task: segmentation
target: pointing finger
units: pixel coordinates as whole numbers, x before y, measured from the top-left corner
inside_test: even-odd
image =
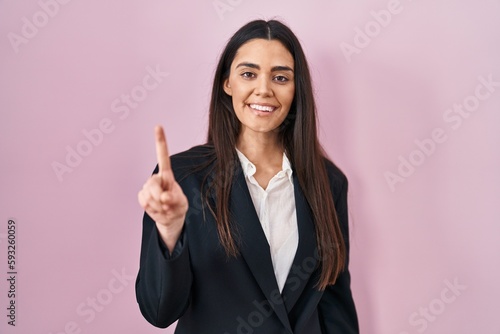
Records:
[[[165,172],[169,172],[171,170],[171,166],[166,139],[163,128],[160,126],[156,126],[155,129],[156,148],[157,160],[159,167],[159,174],[162,178],[162,186],[166,186],[166,180],[163,180],[165,177]]]

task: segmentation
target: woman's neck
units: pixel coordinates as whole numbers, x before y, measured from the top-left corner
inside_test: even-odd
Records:
[[[282,159],[284,149],[278,139],[277,133],[250,133],[247,131],[240,133],[240,134],[235,147],[246,156],[249,160],[255,164],[265,163],[264,164],[270,163],[274,164]]]
[[[246,134],[240,133],[236,146],[236,148],[244,154],[255,166],[256,170],[253,176],[260,186],[264,189],[266,189],[272,177],[282,170],[283,158],[283,148],[279,143],[277,135],[272,135],[275,133],[248,133]]]

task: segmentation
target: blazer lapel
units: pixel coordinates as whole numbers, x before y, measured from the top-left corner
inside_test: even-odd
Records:
[[[313,220],[312,212],[300,187],[296,174],[294,172],[293,176],[297,219],[299,235],[299,242],[296,254],[282,293],[285,303],[286,308],[289,312],[293,307],[302,293],[310,278],[312,273],[317,269],[317,254],[315,226]]]
[[[241,166],[238,165],[231,191],[231,201],[230,205],[232,218],[237,225],[237,236],[240,248],[241,255],[248,265],[257,282],[280,320],[290,333],[292,332],[287,312],[279,290],[275,276],[270,253],[270,248],[256,212]]]

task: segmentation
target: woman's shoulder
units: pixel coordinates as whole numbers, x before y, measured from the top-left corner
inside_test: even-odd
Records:
[[[201,163],[209,159],[215,158],[215,151],[212,145],[205,144],[201,145],[194,146],[187,150],[174,154],[170,157],[172,162],[183,164],[194,164]]]
[[[344,172],[331,160],[327,157],[323,157],[323,158],[329,179],[331,183],[334,188],[341,188],[347,185],[348,180]]]
[[[193,173],[204,173],[209,166],[212,165],[215,160],[215,151],[213,146],[205,144],[206,145],[199,145],[192,147],[189,149],[175,154],[170,157],[172,169],[176,177],[177,178],[181,178]]]

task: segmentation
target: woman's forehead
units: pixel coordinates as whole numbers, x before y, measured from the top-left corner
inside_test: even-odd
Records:
[[[287,66],[293,68],[294,62],[293,56],[281,42],[277,40],[253,39],[240,46],[233,60],[233,66],[235,67],[242,63],[248,63],[260,66],[269,66],[273,67],[278,66]]]

